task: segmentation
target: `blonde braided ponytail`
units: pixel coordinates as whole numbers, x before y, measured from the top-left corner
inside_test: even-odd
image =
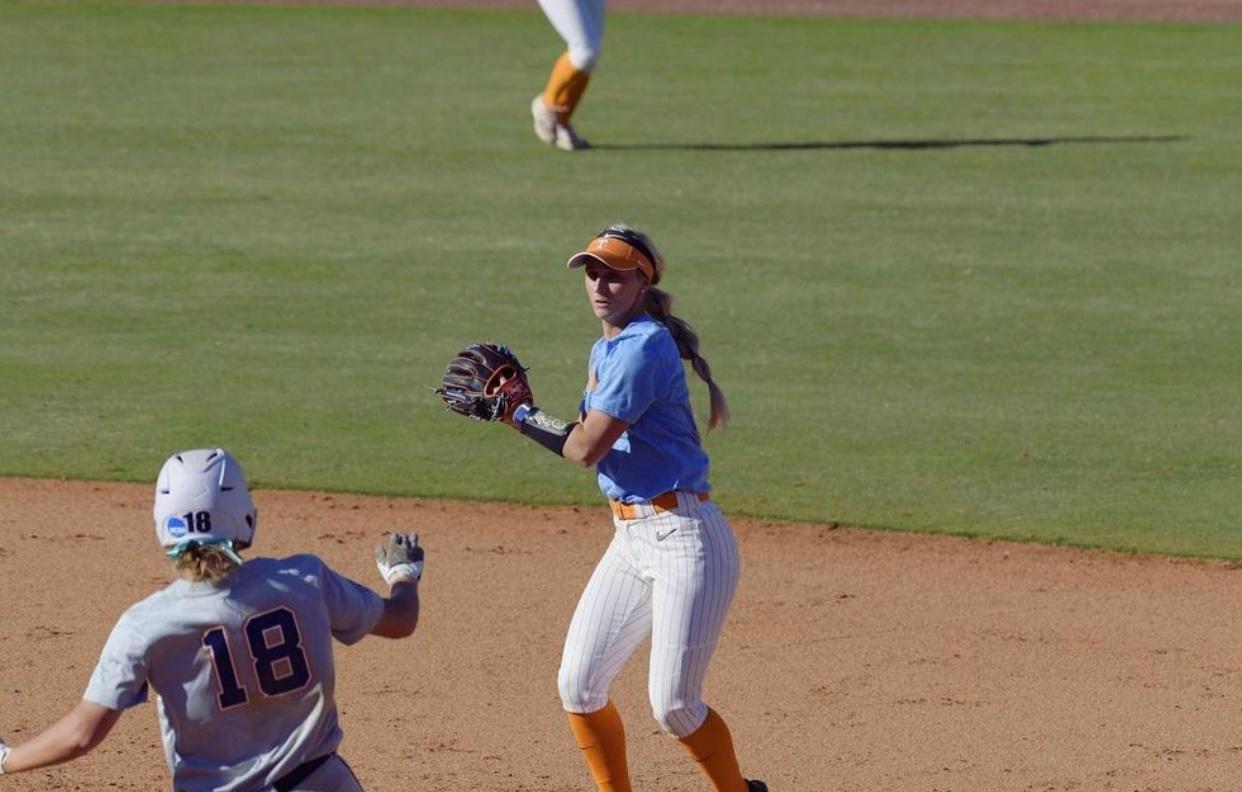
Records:
[[[645,309],[654,318],[668,328],[677,345],[681,358],[690,362],[695,373],[707,386],[709,391],[710,409],[708,428],[724,427],[728,424],[730,415],[727,400],[722,390],[714,380],[709,363],[699,352],[699,336],[689,323],[671,313],[673,295],[653,286],[647,289],[645,300]]]

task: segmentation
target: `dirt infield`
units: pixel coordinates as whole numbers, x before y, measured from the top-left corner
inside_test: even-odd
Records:
[[[730,721],[746,771],[768,780],[775,792],[910,790],[1237,790],[1242,746],[1242,662],[1235,616],[1242,571],[1231,565],[805,526],[735,521],[744,563],[742,584],[708,683],[708,698]],[[351,577],[377,584],[369,549],[383,532],[396,528],[421,531],[429,551],[422,623],[414,639],[399,644],[372,638],[337,653],[345,755],[371,792],[454,790],[555,792],[590,788],[558,708],[554,681],[560,645],[574,602],[611,531],[606,509],[548,509],[264,491],[255,494],[262,518],[256,554],[314,551]],[[5,606],[0,642],[0,734],[24,740],[72,706],[83,689],[105,637],[122,609],[165,582],[166,566],[152,540],[149,487],[0,479],[0,600]],[[131,711],[99,750],[69,766],[2,779],[6,791],[168,789],[152,706]],[[659,734],[645,704],[645,657],[635,656],[614,692],[628,726],[636,790],[706,790],[677,743]]]

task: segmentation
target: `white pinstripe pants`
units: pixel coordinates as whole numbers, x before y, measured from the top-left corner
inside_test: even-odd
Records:
[[[664,731],[681,738],[696,731],[708,715],[701,695],[703,682],[737,585],[740,564],[731,527],[713,502],[679,492],[677,510],[657,513],[650,505],[637,506],[641,516],[632,520],[614,519],[615,535],[582,594],[569,627],[557,683],[564,708],[573,713],[592,713],[607,705],[609,687],[629,657],[649,635],[652,639],[648,688],[653,714]]]

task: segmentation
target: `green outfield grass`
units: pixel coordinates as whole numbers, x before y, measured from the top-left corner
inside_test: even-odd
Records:
[[[383,9],[148,7],[1,4],[0,25],[0,474],[149,481],[171,450],[222,443],[240,455],[258,486],[554,503],[600,503],[592,478],[504,430],[449,417],[429,390],[457,348],[480,336],[506,340],[525,358],[541,405],[571,415],[585,376],[585,355],[598,330],[563,259],[604,223],[620,218],[650,229],[671,262],[667,280],[733,403],[734,427],[708,437],[718,498],[732,514],[1242,558],[1242,245],[1242,28],[611,15],[604,59],[579,115],[579,130],[601,147],[570,156],[538,146],[526,110],[560,44],[538,12]]]

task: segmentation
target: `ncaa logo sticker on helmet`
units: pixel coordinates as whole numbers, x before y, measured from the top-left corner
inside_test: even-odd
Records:
[[[167,518],[165,525],[165,529],[170,536],[178,539],[185,536],[189,529],[186,522],[180,517],[172,516]]]

